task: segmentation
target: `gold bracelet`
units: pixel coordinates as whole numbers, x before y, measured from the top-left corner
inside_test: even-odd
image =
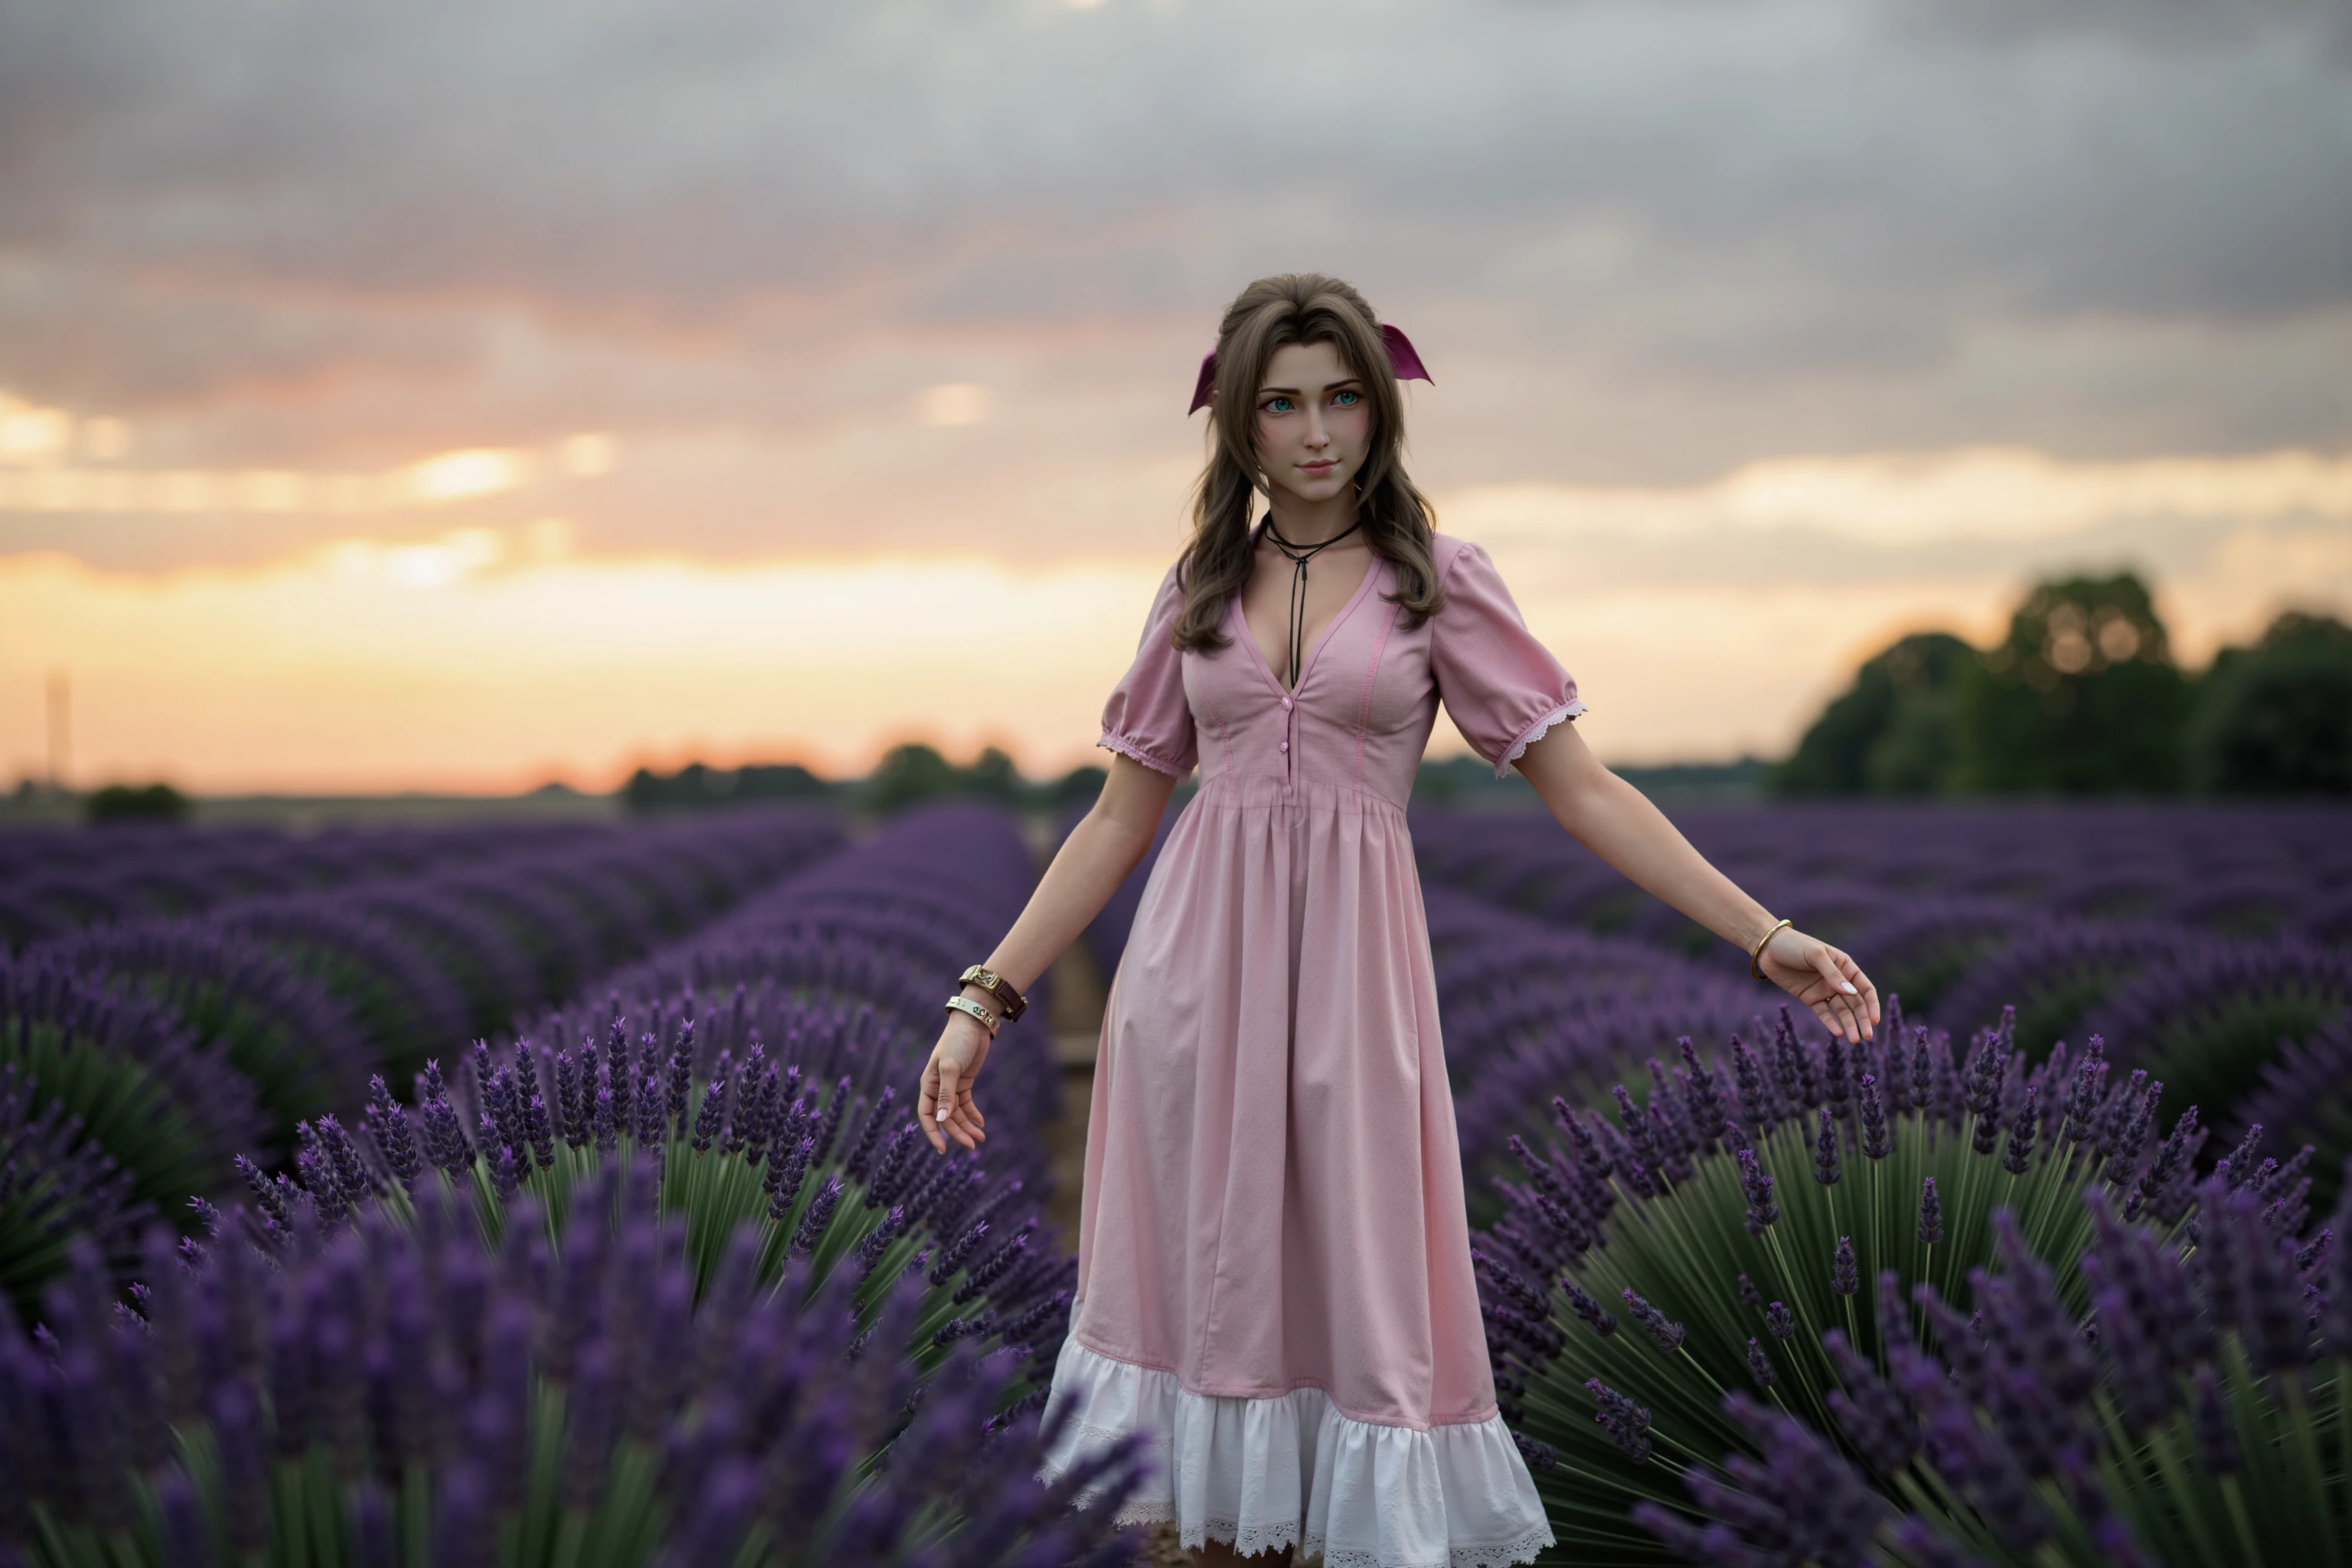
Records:
[[[963,1013],[978,1020],[993,1039],[998,1030],[999,1023],[998,1016],[983,1005],[960,995],[949,997],[945,1004],[946,1010]]]
[[[1759,981],[1766,978],[1760,972],[1760,956],[1764,948],[1780,930],[1792,927],[1793,920],[1782,919],[1769,929],[1757,942],[1751,951],[1751,977]]]

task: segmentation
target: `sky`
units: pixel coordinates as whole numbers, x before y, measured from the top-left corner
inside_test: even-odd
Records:
[[[51,690],[69,692],[68,780],[163,777],[205,791],[607,787],[636,764],[793,759],[846,773],[901,739],[1005,747],[1038,773],[1085,761],[1158,577],[1182,543],[1203,422],[1181,412],[1223,301],[1259,273],[1318,268],[1349,278],[1412,337],[1437,379],[1408,388],[1411,468],[1448,530],[1484,543],[1592,706],[1581,727],[1604,758],[1628,763],[1780,752],[1869,651],[1927,625],[1987,640],[2038,574],[2141,570],[2192,665],[2288,606],[2352,614],[2352,17],[2334,0],[886,0],[848,7],[747,0],[129,4],[0,0],[0,778],[45,772]]]

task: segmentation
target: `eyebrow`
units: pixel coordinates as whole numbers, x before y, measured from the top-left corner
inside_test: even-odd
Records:
[[[1326,385],[1321,390],[1328,392],[1344,389],[1351,386],[1360,388],[1362,384],[1362,378],[1351,376]],[[1300,388],[1269,386],[1261,386],[1259,395],[1300,395]]]

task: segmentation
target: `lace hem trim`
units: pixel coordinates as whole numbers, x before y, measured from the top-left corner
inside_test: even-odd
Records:
[[[1511,763],[1520,758],[1533,742],[1540,739],[1558,722],[1573,719],[1588,710],[1580,699],[1571,698],[1569,701],[1538,717],[1518,737],[1496,764],[1495,772],[1497,781],[1507,780]]]
[[[1445,1559],[1409,1563],[1384,1563],[1376,1553],[1346,1548],[1326,1552],[1320,1538],[1310,1536],[1299,1543],[1299,1557],[1310,1559],[1321,1555],[1324,1568],[1509,1568],[1534,1562],[1542,1549],[1554,1543],[1554,1537],[1548,1526],[1529,1531],[1511,1541],[1496,1544],[1451,1547]]]
[[[1191,771],[1155,755],[1136,742],[1113,731],[1105,731],[1097,744],[1098,749],[1107,749],[1127,756],[1147,767],[1181,780]]]

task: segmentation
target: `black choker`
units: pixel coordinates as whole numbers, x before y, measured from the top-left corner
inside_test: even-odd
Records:
[[[1274,527],[1270,511],[1264,521],[1265,535],[1295,567],[1290,600],[1288,626],[1289,665],[1286,687],[1295,691],[1298,680],[1303,652],[1303,624],[1308,562],[1319,552],[1360,530],[1361,518],[1340,533],[1304,550],[1285,540]]]

